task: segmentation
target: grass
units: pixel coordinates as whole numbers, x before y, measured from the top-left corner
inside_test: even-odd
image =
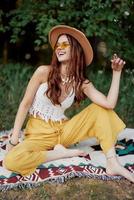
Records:
[[[16,63],[17,64],[9,63],[11,64],[4,65],[0,65],[0,80],[1,84],[0,91],[0,130],[9,129],[13,127],[13,125],[16,113],[20,102],[22,98],[28,82],[33,73],[35,69],[31,66],[28,66],[24,64]],[[120,91],[118,103],[115,110],[123,120],[126,123],[127,127],[134,127],[134,92],[132,92],[134,87],[134,70],[125,70],[122,76]],[[100,70],[98,71],[91,71],[89,75],[88,75],[90,80],[94,83],[95,87],[101,91],[105,94],[107,94],[110,86],[111,78],[111,73]],[[72,108],[68,110],[67,115],[71,117],[87,106],[90,102],[87,98],[81,104],[79,108],[73,107]]]
[[[129,182],[125,180],[115,181],[107,181],[97,180],[85,178],[74,178],[62,184],[54,184],[44,183],[43,185],[36,188],[30,189],[16,190],[11,190],[7,192],[1,192],[0,195],[0,200],[24,200],[22,199],[29,200],[80,200],[133,200],[134,194],[134,185],[133,185]]]

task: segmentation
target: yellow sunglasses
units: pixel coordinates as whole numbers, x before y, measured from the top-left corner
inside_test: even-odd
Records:
[[[61,43],[57,43],[54,48],[55,51],[58,47],[59,48],[64,49],[71,46],[70,45],[68,42],[63,42]]]

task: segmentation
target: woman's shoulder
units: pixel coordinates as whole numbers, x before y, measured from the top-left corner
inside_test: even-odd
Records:
[[[94,86],[92,82],[88,79],[87,78],[84,82],[83,80],[82,89],[82,90],[85,94],[85,91],[89,90],[88,91],[90,90],[91,91]]]
[[[88,79],[85,79],[82,84],[82,88],[84,89],[93,83]]]
[[[42,82],[46,82],[48,78],[50,71],[50,67],[52,66],[48,65],[42,65],[38,67],[37,68],[34,73],[38,76],[41,81]]]
[[[51,66],[49,65],[41,65],[39,66],[38,66],[36,70],[38,74],[39,73],[40,74],[45,73],[49,73],[50,71]]]

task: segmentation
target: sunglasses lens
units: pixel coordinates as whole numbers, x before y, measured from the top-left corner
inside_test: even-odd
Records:
[[[65,42],[60,43],[62,44],[56,44],[55,49],[54,47],[55,50],[60,47],[60,48],[64,49],[70,46],[70,44]]]
[[[63,49],[68,47],[69,44],[67,43],[62,43],[61,45],[61,49],[62,47]]]

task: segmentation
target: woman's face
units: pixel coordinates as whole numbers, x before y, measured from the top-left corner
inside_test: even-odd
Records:
[[[70,45],[68,39],[66,35],[61,35],[58,39],[58,40],[55,47],[55,52],[59,62],[61,62],[65,63],[69,61],[70,57]]]

